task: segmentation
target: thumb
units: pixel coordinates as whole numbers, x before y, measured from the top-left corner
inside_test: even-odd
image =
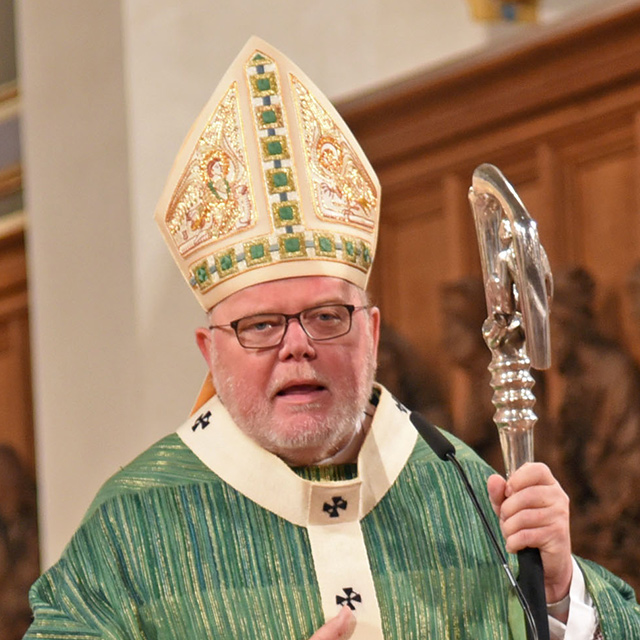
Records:
[[[347,640],[352,636],[356,623],[356,619],[348,606],[343,606],[339,614],[323,625],[309,640]]]

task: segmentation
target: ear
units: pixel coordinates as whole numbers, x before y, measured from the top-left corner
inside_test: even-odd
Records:
[[[374,306],[370,310],[369,314],[370,318],[373,341],[373,345],[375,362],[377,363],[378,353],[378,348],[380,335],[381,317],[379,308]]]
[[[196,342],[201,353],[207,363],[209,370],[212,371],[211,350],[212,337],[211,332],[207,327],[198,327],[195,332]]]

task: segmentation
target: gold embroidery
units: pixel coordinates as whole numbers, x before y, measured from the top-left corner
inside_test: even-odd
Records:
[[[252,242],[244,243],[244,254],[247,267],[251,267],[260,264],[265,264],[272,261],[270,250],[269,238],[262,238]]]
[[[250,76],[250,80],[252,91],[253,98],[260,98],[268,96],[275,95],[279,93],[278,83],[274,72],[268,72],[266,73],[257,73]]]
[[[226,250],[216,253],[214,257],[216,267],[218,274],[221,279],[230,275],[238,272],[238,263],[236,257],[236,253],[234,247]]]
[[[250,184],[251,184],[237,101],[237,89],[234,83],[214,112],[202,135],[178,185],[167,212],[166,223],[181,254],[185,255],[205,244],[231,235],[255,225],[255,210]]]
[[[268,105],[260,105],[255,108],[256,122],[258,129],[276,129],[284,127],[282,111],[279,105],[275,104]]]
[[[288,167],[266,169],[265,172],[269,193],[274,194],[292,191],[295,191],[292,168]]]
[[[299,257],[306,257],[307,255],[305,239],[305,233],[286,233],[278,236],[280,258],[285,259]]]
[[[288,226],[301,225],[301,219],[298,203],[290,200],[280,202],[272,203],[272,218],[277,229]]]
[[[347,236],[341,236],[342,246],[342,251],[343,259],[347,262],[355,264],[357,261],[357,240],[351,237]]]
[[[199,262],[192,266],[190,270],[192,274],[194,285],[203,293],[213,286],[214,282],[209,271],[208,261],[206,259]]]
[[[262,152],[262,158],[264,162],[286,159],[290,157],[287,138],[281,135],[264,136],[260,140]]]
[[[337,221],[371,230],[374,228],[377,197],[376,188],[368,176],[358,157],[332,118],[294,75],[290,75],[296,101],[298,119],[303,136],[306,163],[309,178],[313,185],[312,191],[316,213],[320,219]]]
[[[316,256],[336,257],[336,251],[335,242],[332,234],[328,233],[317,233],[313,233]]]

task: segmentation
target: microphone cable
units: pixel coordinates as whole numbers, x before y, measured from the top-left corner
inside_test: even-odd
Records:
[[[424,440],[439,458],[453,463],[474,506],[492,543],[493,547],[499,558],[503,569],[510,583],[514,589],[519,602],[524,612],[528,627],[530,640],[539,640],[538,631],[531,608],[520,586],[516,580],[508,564],[507,558],[499,543],[483,510],[476,494],[465,472],[455,454],[455,447],[434,425],[429,422],[420,414],[414,411],[409,416],[412,423]]]

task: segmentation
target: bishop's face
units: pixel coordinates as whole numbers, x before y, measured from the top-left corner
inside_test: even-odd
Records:
[[[280,346],[264,349],[245,349],[239,343],[233,330],[199,328],[196,333],[198,344],[209,366],[219,397],[240,429],[266,449],[293,464],[311,464],[332,455],[350,440],[364,412],[374,378],[380,320],[378,308],[354,310],[351,331],[340,337],[320,342],[310,339],[296,320],[291,320]],[[210,313],[211,325],[226,325],[234,320],[259,313],[278,313],[291,314],[324,304],[351,304],[359,308],[366,304],[363,293],[356,287],[341,279],[330,277],[300,277],[258,284],[231,295],[216,306]]]

